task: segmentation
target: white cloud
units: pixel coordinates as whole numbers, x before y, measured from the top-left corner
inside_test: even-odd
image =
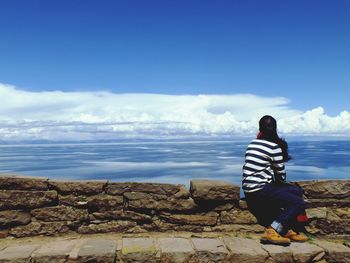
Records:
[[[257,130],[257,123],[260,117],[267,114],[277,117],[280,131],[286,134],[335,134],[350,135],[350,115],[348,111],[341,112],[337,117],[329,117],[321,107],[304,112],[292,109],[288,105],[289,101],[282,97],[262,97],[249,94],[217,95],[172,95],[150,94],[117,94],[105,91],[97,92],[74,92],[50,91],[35,92],[25,91],[9,85],[0,84],[0,95],[2,99],[0,106],[0,135],[2,140],[35,140],[39,139],[60,140],[117,139],[115,138],[173,136],[202,135],[246,135],[255,134]]]

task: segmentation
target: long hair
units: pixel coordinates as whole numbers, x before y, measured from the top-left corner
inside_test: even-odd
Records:
[[[291,157],[288,152],[288,144],[285,140],[285,139],[278,136],[277,131],[277,122],[272,116],[266,115],[260,119],[259,124],[259,132],[260,130],[258,137],[259,139],[263,139],[268,141],[273,142],[279,145],[282,151],[283,157],[283,161],[288,162],[291,158]]]

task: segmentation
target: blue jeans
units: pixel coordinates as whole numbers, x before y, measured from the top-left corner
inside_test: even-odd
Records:
[[[245,194],[249,209],[256,217],[259,223],[265,226],[270,225],[273,221],[277,221],[283,225],[283,232],[286,232],[297,225],[296,218],[297,215],[303,213],[305,209],[305,203],[302,196],[304,191],[300,187],[288,184],[279,184],[271,183],[273,184],[268,184],[262,189],[256,192]]]

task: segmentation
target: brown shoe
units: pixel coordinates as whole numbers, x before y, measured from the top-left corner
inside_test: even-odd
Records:
[[[286,235],[283,236],[287,238],[288,238],[292,241],[299,242],[304,242],[308,240],[308,238],[305,234],[301,233],[297,233],[292,230],[289,230]]]
[[[265,232],[261,237],[260,239],[261,243],[266,244],[274,244],[279,245],[286,246],[290,245],[290,239],[286,237],[283,237],[277,232],[272,228],[267,228],[265,231]]]

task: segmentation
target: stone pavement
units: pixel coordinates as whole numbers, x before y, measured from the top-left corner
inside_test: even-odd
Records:
[[[72,262],[181,262],[248,262],[252,263],[259,262],[271,263],[276,262],[289,262],[293,263],[314,262],[323,263],[327,262],[350,263],[350,248],[338,242],[321,240],[316,239],[306,243],[293,243],[287,247],[260,244],[257,236],[248,236],[242,237],[221,233],[213,233],[204,235],[189,233],[162,233],[156,234],[121,235],[115,234],[81,235],[50,237],[42,237],[15,239],[0,239],[0,262],[35,262],[39,263]]]

